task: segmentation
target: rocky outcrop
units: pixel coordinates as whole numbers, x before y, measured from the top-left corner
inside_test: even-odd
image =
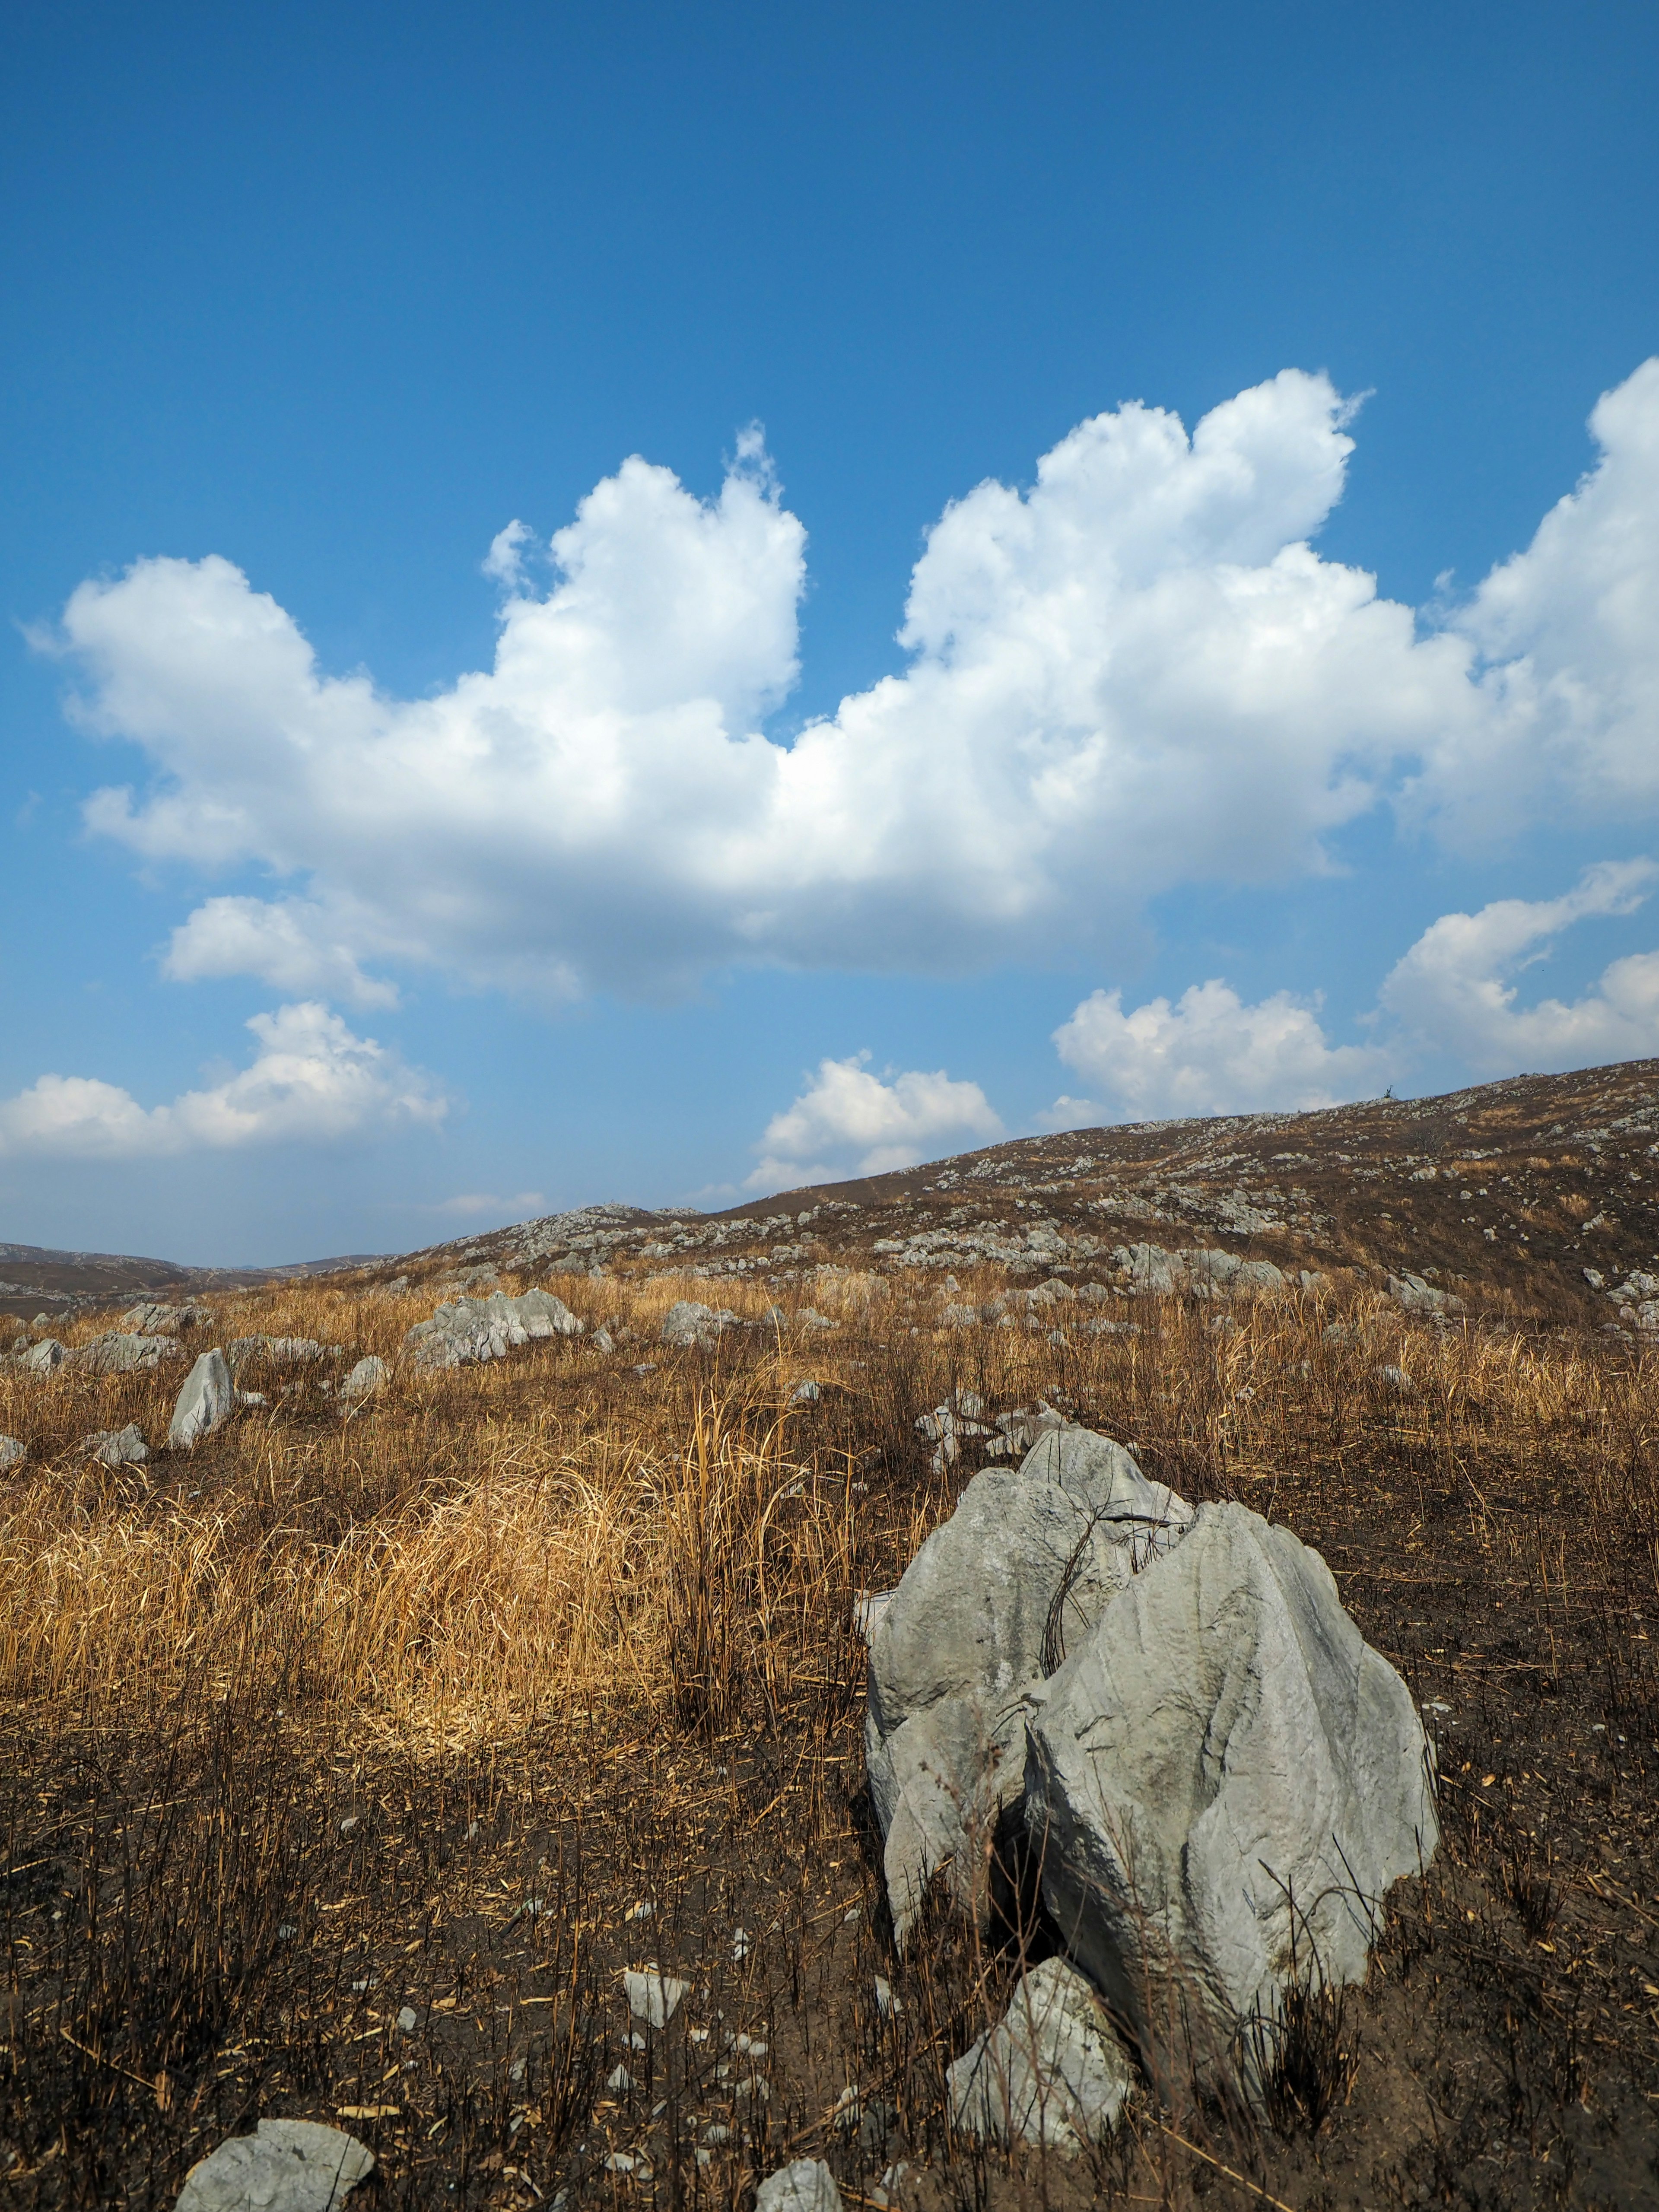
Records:
[[[198,1356],[179,1395],[169,1425],[168,1444],[172,1449],[186,1449],[222,1427],[232,1418],[237,1398],[229,1369],[222,1352],[216,1347]]]
[[[1072,1954],[1135,2032],[1153,2073],[1188,2066],[1215,2083],[1248,2066],[1243,2035],[1252,2020],[1276,2018],[1287,1981],[1305,1977],[1333,1984],[1363,1979],[1389,1886],[1428,1861],[1438,1841],[1431,1772],[1421,1723],[1407,1687],[1345,1613],[1326,1564],[1288,1531],[1232,1504],[1201,1506],[1179,1543],[1115,1595],[1030,1701],[1024,1799],[1027,1829],[1041,1855],[1042,1897]]]
[[[988,1864],[1001,1817],[1024,1790],[1024,1732],[1030,1693],[1142,1563],[1178,1537],[1192,1511],[1165,1486],[1147,1483],[1123,1447],[1084,1430],[1045,1433],[1016,1472],[989,1468],[973,1478],[951,1517],[930,1537],[871,1627],[866,1733],[871,1794],[884,1835],[884,1869],[896,1928],[902,1938],[934,1874],[943,1870],[957,1900],[977,1915],[986,1908]]]
[[[1069,2157],[1110,2135],[1134,2083],[1131,2061],[1091,1983],[1066,1960],[1055,1956],[1023,1974],[1004,2020],[980,2039],[946,2070],[951,2124],[981,2142],[1047,2148]]]
[[[445,1369],[495,1359],[530,1341],[582,1334],[584,1325],[559,1298],[544,1290],[536,1288],[515,1298],[498,1292],[481,1299],[464,1297],[441,1306],[430,1319],[410,1328],[406,1336],[417,1370]]]

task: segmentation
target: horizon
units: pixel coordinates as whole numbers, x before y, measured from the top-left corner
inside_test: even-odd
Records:
[[[10,1005],[0,1071],[0,1193],[12,1242],[253,1268],[297,1249],[399,1255],[594,1203],[719,1212],[1045,1134],[1423,1097],[1659,1055],[1659,21],[1625,4],[1577,22],[1538,6],[1333,24],[1310,9],[965,11],[796,21],[744,7],[705,27],[649,5],[557,21],[523,9],[279,8],[243,22],[188,4],[162,21],[72,5],[8,26],[5,272],[15,338],[0,373],[0,444],[14,497],[0,557],[10,643],[0,657]]]

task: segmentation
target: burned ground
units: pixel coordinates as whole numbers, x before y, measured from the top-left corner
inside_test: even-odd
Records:
[[[1114,1329],[938,1327],[944,1291],[919,1269],[887,1285],[842,1266],[799,1289],[833,1329],[776,1319],[672,1353],[654,1342],[666,1304],[695,1279],[554,1275],[551,1286],[616,1342],[536,1345],[490,1367],[394,1380],[363,1412],[342,1419],[317,1369],[259,1378],[273,1401],[185,1456],[111,1471],[77,1458],[78,1437],[134,1419],[155,1438],[181,1370],[0,1381],[0,1427],[27,1437],[30,1459],[5,1474],[0,1606],[7,2011],[0,2021],[0,2161],[17,2205],[169,2204],[192,2160],[263,2114],[338,2119],[374,2148],[380,2166],[354,2203],[743,2205],[757,2173],[804,2153],[827,2157],[854,2204],[902,2160],[902,2204],[1632,2205],[1659,2191],[1659,1859],[1653,1827],[1659,1693],[1650,1638],[1659,1597],[1652,1355],[1599,1332],[1412,1321],[1382,1297],[1346,1289],[1251,1304],[1122,1299]],[[1320,1547],[1363,1632],[1404,1674],[1437,1742],[1445,1838],[1425,1877],[1399,1887],[1368,1984],[1302,2024],[1270,2122],[1137,2099],[1110,2153],[1075,2169],[958,2142],[945,2125],[944,2068],[1000,2009],[1018,1961],[937,1911],[901,1960],[889,1944],[863,1776],[856,1591],[890,1584],[974,1464],[933,1468],[915,1420],[961,1384],[999,1410],[1047,1401],[1133,1446],[1146,1470],[1194,1498],[1237,1497]],[[302,1335],[390,1356],[434,1297],[330,1278],[224,1301],[222,1335]],[[662,2033],[630,2020],[620,1972],[655,1962],[692,1990]],[[757,1324],[772,1291],[734,1279],[720,1295]],[[1001,1279],[983,1269],[959,1287],[983,1308]]]

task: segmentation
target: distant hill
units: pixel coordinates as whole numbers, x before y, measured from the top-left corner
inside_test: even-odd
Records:
[[[380,1255],[354,1255],[263,1269],[193,1268],[143,1257],[54,1250],[15,1243],[0,1243],[0,1313],[31,1320],[39,1312],[66,1316],[82,1309],[141,1297],[183,1297],[214,1290],[243,1287],[279,1278],[374,1264]]]
[[[896,1173],[784,1193],[720,1214],[596,1206],[436,1248],[415,1258],[446,1263],[592,1265],[635,1261],[706,1273],[787,1276],[816,1265],[953,1269],[986,1261],[1019,1272],[1110,1279],[1131,1245],[1220,1249],[1294,1269],[1352,1269],[1376,1280],[1415,1273],[1432,1285],[1544,1319],[1631,1326],[1659,1287],[1659,1061],[1650,1060],[1560,1075],[1524,1076],[1427,1099],[1377,1100],[1316,1111],[1121,1125],[1018,1139]]]

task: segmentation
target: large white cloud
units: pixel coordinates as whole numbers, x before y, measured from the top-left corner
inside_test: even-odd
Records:
[[[1001,1133],[1002,1124],[977,1084],[952,1079],[945,1072],[902,1072],[884,1079],[869,1071],[867,1052],[840,1060],[826,1058],[792,1105],[772,1117],[757,1149],[763,1156],[744,1188],[769,1191],[852,1176],[889,1172],[914,1165],[949,1139],[993,1139]]]
[[[366,676],[326,677],[290,616],[224,560],[151,560],[71,596],[62,631],[84,672],[87,725],[143,748],[149,782],[94,795],[88,821],[146,856],[270,871],[295,886],[268,927],[240,907],[188,925],[174,963],[220,973],[235,936],[251,973],[276,975],[295,930],[331,974],[385,957],[550,994],[603,984],[654,992],[732,959],[957,970],[1103,946],[1143,898],[1188,880],[1267,881],[1322,863],[1322,839],[1408,778],[1413,804],[1476,830],[1538,805],[1659,803],[1653,705],[1659,690],[1659,362],[1650,362],[1595,410],[1601,464],[1454,619],[1426,632],[1362,571],[1321,559],[1308,544],[1340,494],[1351,444],[1343,403],[1325,378],[1289,371],[1213,410],[1188,437],[1173,414],[1133,404],[1084,422],[1042,459],[1028,492],[988,481],[945,513],[915,569],[902,636],[910,665],[781,744],[758,726],[793,684],[805,543],[750,433],[718,498],[699,502],[665,470],[634,458],[596,489],[552,543],[554,587],[531,593],[529,533],[509,525],[486,563],[507,592],[495,665],[421,702],[388,698]]]
[[[258,1045],[250,1066],[213,1086],[185,1093],[170,1103],[145,1109],[125,1090],[95,1079],[48,1074],[0,1105],[0,1155],[121,1160],[287,1141],[324,1142],[388,1126],[438,1123],[447,1106],[428,1079],[374,1040],[358,1037],[324,1005],[301,1002],[253,1017],[247,1024]]]
[[[1329,1043],[1316,1008],[1283,991],[1249,1005],[1224,981],[1212,980],[1188,988],[1176,1003],[1161,996],[1125,1014],[1120,991],[1097,991],[1054,1035],[1060,1059],[1110,1101],[1114,1119],[1167,1118],[1255,1110],[1311,1108],[1376,1092],[1395,1072],[1395,1060],[1384,1048]],[[1067,1098],[1052,1120],[1076,1126],[1087,1118],[1090,1103]]]

